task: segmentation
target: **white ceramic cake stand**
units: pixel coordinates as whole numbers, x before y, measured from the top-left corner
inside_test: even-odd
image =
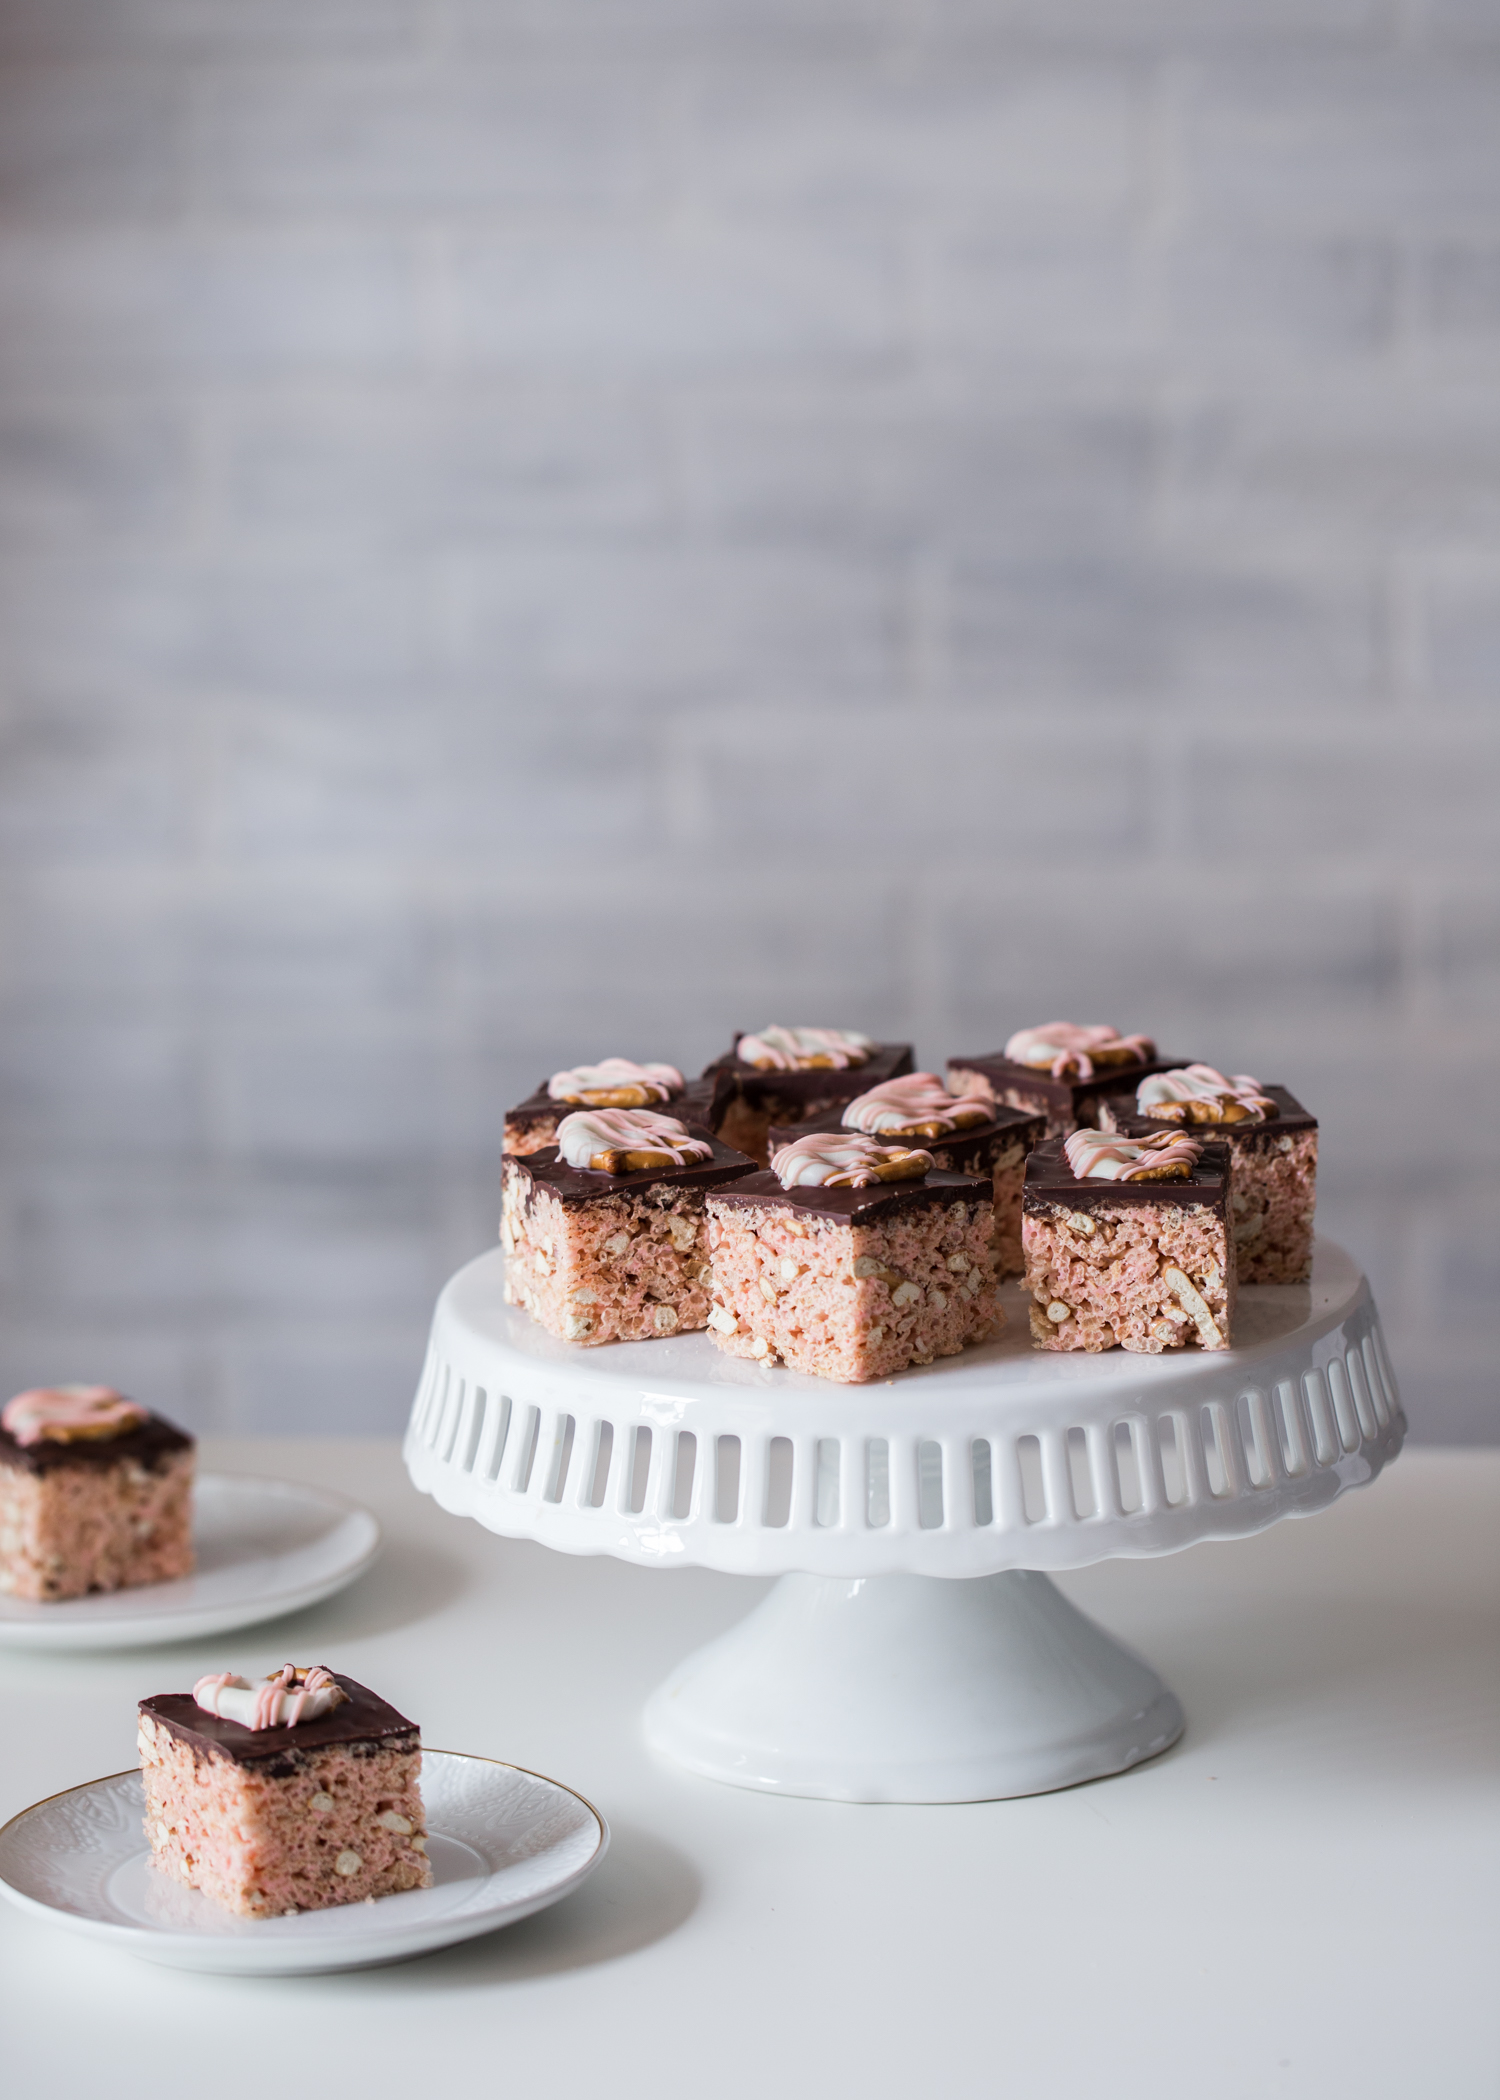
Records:
[[[1184,1726],[1179,1703],[1154,1673],[1068,1603],[1044,1572],[1252,1534],[1284,1516],[1312,1514],[1374,1476],[1399,1449],[1406,1428],[1367,1282],[1341,1248],[1320,1242],[1311,1286],[1243,1291],[1230,1353],[1049,1355],[1030,1348],[1023,1292],[1006,1290],[1007,1337],[877,1385],[844,1386],[722,1355],[704,1334],[581,1350],[560,1343],[502,1300],[503,1255],[472,1261],[443,1290],[405,1446],[410,1478],[449,1511],[565,1551],[782,1578],[744,1622],[682,1663],[647,1703],[651,1745],[697,1773],[763,1790],[855,1801],[960,1801],[1038,1792],[1121,1770],[1170,1745]]]

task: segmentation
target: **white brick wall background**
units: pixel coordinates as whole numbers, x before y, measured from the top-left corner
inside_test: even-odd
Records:
[[[494,1232],[500,1110],[555,1064],[610,1050],[702,1064],[738,1023],[827,1020],[915,1038],[928,1064],[1058,1013],[1154,1030],[1168,1048],[1290,1084],[1324,1117],[1324,1217],[1375,1276],[1420,1436],[1494,1439],[1497,1255],[1500,728],[1500,7],[1485,0],[84,0],[11,0],[0,9],[0,1001],[0,1372],[8,1390],[38,1378],[112,1378],[201,1428],[394,1428],[408,1403],[434,1289]]]

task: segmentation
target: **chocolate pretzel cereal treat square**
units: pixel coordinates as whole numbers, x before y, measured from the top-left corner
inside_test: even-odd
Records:
[[[1229,1346],[1236,1287],[1234,1247],[1229,1228],[1230,1155],[1226,1146],[1166,1130],[1136,1139],[1081,1129],[1065,1139],[1047,1140],[1028,1159],[1023,1195],[1023,1233],[1033,1341],[1042,1349],[1099,1351],[1114,1347],[1150,1354],[1190,1347],[1219,1351]]]
[[[946,1083],[955,1094],[976,1096],[993,1105],[1007,1105],[1045,1115],[1048,1136],[1066,1135],[1077,1127],[1097,1127],[1100,1097],[1166,1066],[1155,1060],[1155,1044],[1145,1036],[1122,1037],[1110,1026],[1058,1022],[1013,1033],[1001,1052],[949,1059]]]
[[[892,1080],[857,1096],[843,1108],[803,1127],[771,1127],[772,1153],[803,1135],[852,1130],[888,1142],[919,1141],[940,1170],[988,1180],[993,1191],[996,1274],[1001,1279],[1022,1274],[1021,1197],[1025,1157],[1044,1136],[1045,1120],[1040,1113],[986,1105],[977,1098],[951,1095],[933,1073],[917,1073]]]
[[[138,1703],[138,1739],[146,1803],[145,1827],[154,1867],[244,1917],[263,1918],[332,1907],[432,1885],[420,1783],[421,1752],[418,1726],[356,1681],[321,1668],[287,1667],[257,1686],[227,1672],[201,1678],[190,1693],[158,1695]]]
[[[1248,1074],[1226,1075],[1209,1066],[1197,1064],[1144,1078],[1134,1095],[1108,1096],[1101,1107],[1100,1127],[1138,1137],[1171,1126],[1199,1129],[1228,1144],[1233,1162],[1231,1209],[1239,1279],[1241,1285],[1306,1283],[1311,1273],[1318,1145],[1318,1123],[1283,1086],[1264,1086]]]
[[[573,1111],[559,1126],[559,1146],[503,1160],[502,1240],[507,1256],[505,1296],[561,1339],[583,1345],[644,1339],[703,1328],[707,1323],[711,1274],[704,1228],[705,1192],[753,1171],[753,1162],[702,1131],[648,1110]]]
[[[990,1182],[934,1169],[928,1153],[850,1133],[806,1135],[776,1153],[771,1168],[711,1194],[707,1202],[715,1303],[707,1321],[715,1343],[727,1352],[850,1384],[883,1378],[998,1334],[1005,1320],[996,1300]]]
[[[583,1065],[554,1073],[532,1095],[505,1113],[504,1151],[524,1156],[556,1143],[558,1124],[571,1110],[581,1108],[658,1108],[671,1103],[674,1115],[690,1122],[707,1123],[713,1099],[712,1082],[686,1080],[676,1067],[665,1063],[638,1064],[625,1058],[609,1057],[593,1065]]]
[[[796,1028],[774,1025],[751,1034],[738,1033],[733,1050],[706,1068],[703,1078],[715,1084],[710,1126],[728,1143],[764,1167],[769,1159],[770,1126],[802,1126],[831,1112],[871,1086],[912,1070],[911,1045],[876,1043],[862,1033],[825,1028]]]
[[[195,1448],[192,1437],[108,1387],[75,1385],[38,1389],[15,1396],[0,1413],[0,1592],[41,1603],[171,1580],[193,1573],[192,1506]]]

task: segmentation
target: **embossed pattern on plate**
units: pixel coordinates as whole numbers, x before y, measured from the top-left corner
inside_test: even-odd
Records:
[[[318,1602],[344,1588],[369,1566],[379,1549],[380,1527],[369,1510],[332,1491],[291,1481],[208,1473],[197,1479],[194,1502],[197,1571],[181,1580],[42,1604],[0,1594],[0,1646],[50,1649],[125,1648],[200,1637],[265,1621]]]
[[[485,1933],[550,1905],[579,1884],[601,1862],[608,1845],[608,1825],[582,1797],[550,1779],[484,1758],[426,1749],[422,1777],[435,1879],[433,1888],[288,1918],[242,1919],[152,1869],[143,1834],[143,1790],[136,1771],[113,1775],[40,1802],[0,1829],[0,1891],[19,1907],[160,1964],[209,1972],[254,1975],[310,1974],[388,1963]]]

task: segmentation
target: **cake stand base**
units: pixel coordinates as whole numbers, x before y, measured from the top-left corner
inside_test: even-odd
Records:
[[[842,1801],[927,1803],[987,1800],[1049,1791],[1123,1770],[1167,1748],[1183,1731],[1183,1710],[1154,1673],[1070,1604],[1045,1575],[1009,1571],[964,1581],[900,1574],[858,1579],[786,1574],[746,1620],[683,1662],[647,1703],[645,1725],[650,1747],[700,1775],[758,1790]]]

